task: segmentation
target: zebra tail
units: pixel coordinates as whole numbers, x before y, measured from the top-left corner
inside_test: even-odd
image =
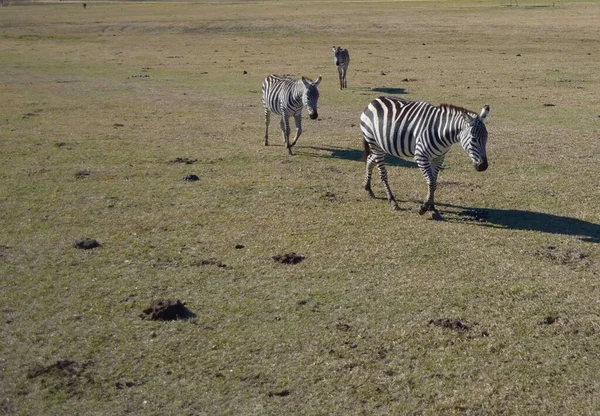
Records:
[[[363,154],[362,161],[365,162],[366,162],[369,155],[371,154],[370,147],[366,140],[363,137]]]

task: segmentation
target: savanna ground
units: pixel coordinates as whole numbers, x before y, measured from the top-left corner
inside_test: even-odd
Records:
[[[600,2],[520,1],[516,7],[497,0],[476,2],[292,1],[177,3],[67,3],[14,5],[0,9],[0,176],[0,307],[0,410],[6,414],[423,414],[600,415],[600,219],[598,185],[600,122]],[[369,199],[363,190],[359,114],[373,97],[388,95],[461,105],[477,112],[488,103],[489,170],[478,174],[458,146],[449,153],[436,198],[446,222],[418,216],[418,201],[426,195],[425,181],[411,162],[395,161],[387,171],[403,211],[393,212],[384,199]],[[304,133],[290,158],[282,146],[277,117],[271,121],[271,147],[263,146],[264,120],[260,100],[261,80],[270,72],[322,78],[318,120],[304,119]],[[142,311],[158,299],[182,300],[194,316],[174,321],[142,320]],[[352,55],[347,90],[339,91],[330,46],[346,46]],[[278,264],[271,257],[296,252],[305,259],[297,264]],[[80,238],[95,238],[102,246],[87,250],[73,248]],[[199,181],[182,180],[193,173]],[[373,189],[382,197],[378,179]]]

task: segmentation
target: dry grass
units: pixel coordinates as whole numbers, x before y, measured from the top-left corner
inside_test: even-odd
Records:
[[[85,10],[77,3],[3,7],[0,14],[1,124],[0,261],[0,395],[3,414],[509,414],[588,415],[600,413],[598,376],[600,227],[598,184],[600,118],[597,2],[521,1],[519,7],[501,7],[501,2],[216,2],[204,3],[89,3]],[[417,214],[418,203],[427,190],[421,174],[408,163],[397,162],[389,169],[390,183],[404,211],[392,212],[385,200],[369,200],[361,187],[359,113],[373,97],[391,92],[412,99],[454,103],[477,111],[486,103],[492,108],[488,118],[490,170],[478,175],[458,148],[451,150],[436,198],[446,222],[433,222]],[[291,159],[279,143],[276,118],[271,124],[273,146],[264,148],[260,84],[269,72],[322,77],[319,121],[304,120],[304,132]],[[196,317],[173,322],[144,321],[139,314],[156,299],[181,299]],[[350,49],[349,89],[339,92],[330,50],[333,44]],[[102,247],[86,251],[73,248],[74,240],[86,237],[98,239]],[[306,257],[294,266],[274,262],[272,256],[292,252]],[[194,164],[173,163],[178,158],[198,159]],[[198,174],[198,182],[183,182],[187,174]]]

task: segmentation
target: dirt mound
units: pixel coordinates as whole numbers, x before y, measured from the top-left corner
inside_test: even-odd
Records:
[[[185,176],[184,175],[183,180],[186,182],[192,182],[199,181],[199,177],[197,175],[193,174],[190,174]]]
[[[148,320],[169,321],[189,318],[195,316],[192,312],[190,312],[180,300],[170,300],[166,299],[156,301],[149,307],[143,310],[142,319]]]
[[[469,331],[470,327],[467,324],[460,320],[454,320],[446,318],[444,319],[429,320],[429,325],[432,325],[440,327],[445,328],[461,331]]]
[[[86,250],[95,248],[100,246],[100,244],[97,240],[88,238],[87,238],[77,240],[73,243],[73,247],[79,249],[84,249]]]
[[[293,253],[288,253],[281,255],[276,255],[272,257],[274,261],[285,264],[296,264],[304,260],[305,258],[304,256],[296,254],[295,252],[291,252]]]

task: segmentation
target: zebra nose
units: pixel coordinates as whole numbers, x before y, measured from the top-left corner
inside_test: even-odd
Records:
[[[315,112],[309,115],[310,119],[314,119],[313,120],[318,118],[318,114],[319,113]]]
[[[475,167],[476,171],[481,172],[485,171],[488,167],[488,164],[487,157],[483,157],[482,161],[478,164],[475,165]]]

